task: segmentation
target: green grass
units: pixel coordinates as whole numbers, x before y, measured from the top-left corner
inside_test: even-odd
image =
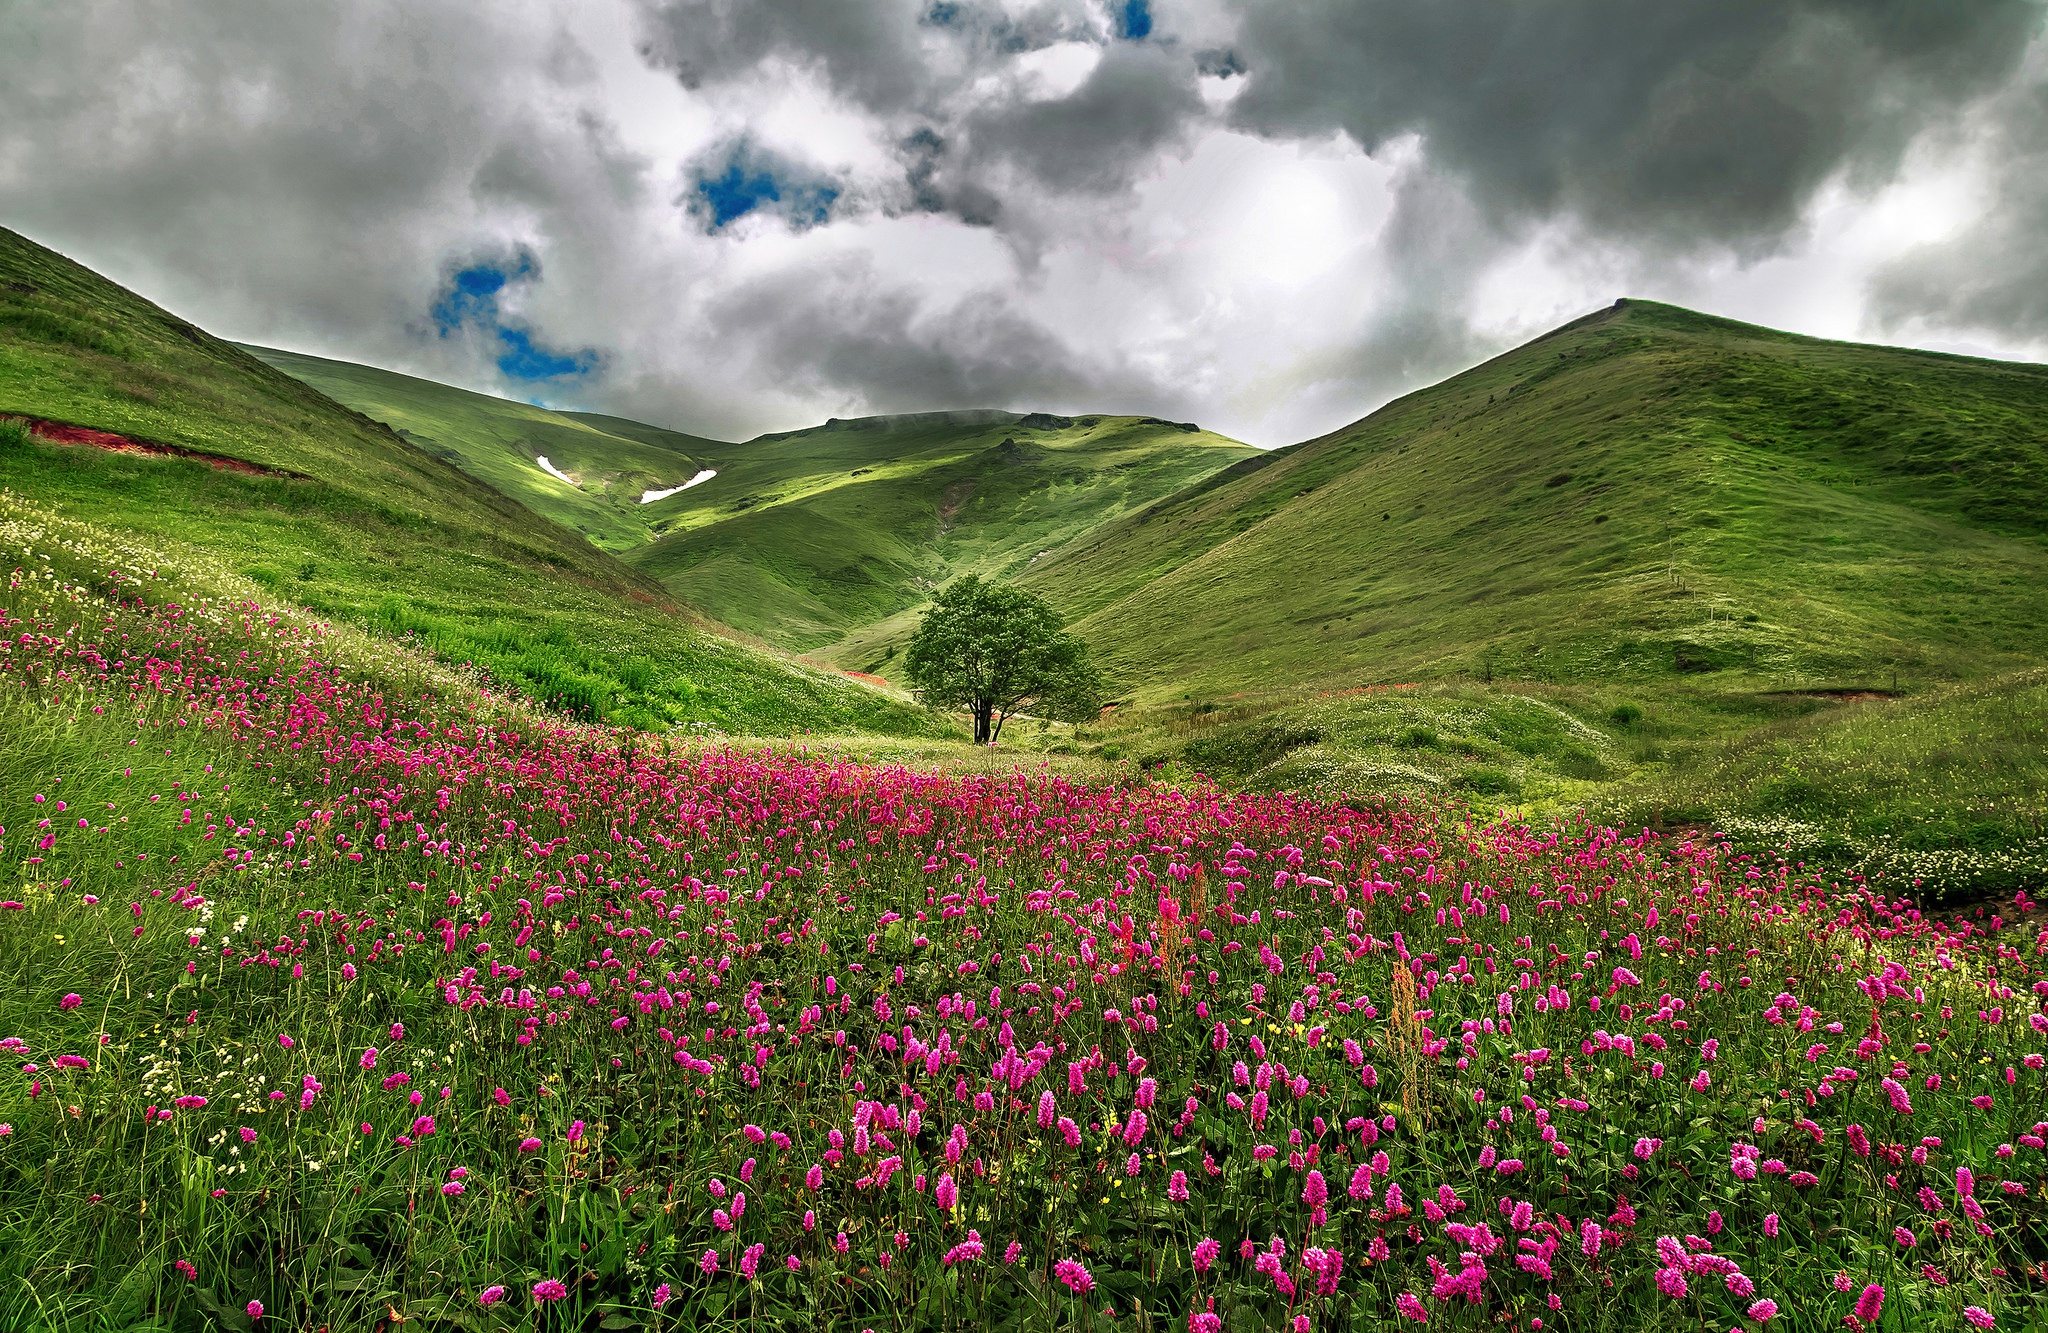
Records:
[[[368,367],[250,346],[245,350],[402,434],[404,438],[643,569],[680,600],[733,627],[787,649],[814,650],[845,666],[885,673],[908,613],[922,606],[932,589],[966,572],[1012,578],[1105,521],[1129,513],[1257,452],[1218,435],[1152,419],[1113,415],[1072,419],[983,410],[841,420],[732,445],[605,415],[553,411]],[[640,504],[643,492],[676,487],[702,470],[718,475],[667,499]],[[579,484],[564,483],[538,467],[541,455]]]
[[[1632,819],[1708,824],[1754,849],[1786,848],[1802,859],[1883,876],[1890,886],[1915,885],[1924,901],[2004,894],[2048,881],[2048,674],[2038,670],[1937,691],[1912,700],[1871,699],[1839,704],[1763,727],[1724,742],[1681,751],[1658,771],[1609,795],[1608,805]]]
[[[1048,1333],[1180,1327],[1212,1302],[1225,1328],[1405,1329],[1395,1302],[1425,1295],[1433,1330],[1739,1328],[1752,1295],[1782,1304],[1785,1328],[1837,1327],[1866,1282],[1887,1288],[1874,1333],[1964,1329],[1966,1304],[1994,1310],[2001,1329],[2041,1328],[2044,1295],[2028,1273],[2048,1234],[2048,1172],[2025,1136],[2048,1108],[2028,993],[2042,976],[2026,922],[1924,921],[1801,872],[1688,839],[1638,842],[1577,820],[1481,825],[1434,801],[1340,810],[1301,800],[876,771],[544,720],[406,647],[210,589],[217,570],[168,570],[133,540],[0,500],[0,540],[24,568],[0,588],[0,817],[11,876],[0,906],[0,1024],[12,1069],[0,1085],[0,1328],[85,1333],[398,1329]],[[1540,692],[1518,705],[1423,692],[1436,738],[1386,733],[1414,752],[1453,742],[1546,756],[1576,732]],[[1436,1263],[1472,1252],[1458,1221],[1563,1241],[1534,1270],[1496,1261],[1478,1302],[1431,1294]],[[1695,1269],[1685,1303],[1657,1294],[1658,1236],[1705,1236],[1745,1282]],[[1235,1251],[1289,1237],[1286,1291]],[[1304,1279],[1307,1242],[1351,1257],[1329,1291]],[[1061,1260],[1084,1263],[1095,1286],[1084,1303],[1051,1277]],[[1190,1251],[1206,1236],[1225,1250],[1199,1272]]]
[[[831,734],[852,753],[1180,779],[1199,772],[1235,786],[1447,798],[1539,816],[1583,808],[1629,823],[1702,824],[1939,896],[2000,891],[2043,878],[2040,664],[2048,660],[2048,368],[1805,339],[1641,301],[1618,304],[1312,442],[1269,454],[1153,419],[962,412],[864,419],[726,445],[623,419],[546,410],[356,366],[269,351],[269,366],[10,234],[0,234],[0,411],[75,422],[277,470],[269,474],[47,444],[0,428],[0,483],[36,504],[149,538],[165,558],[382,635],[409,639],[568,713],[661,730]],[[1023,581],[1073,615],[1107,666],[1122,706],[1085,729],[1022,724],[996,758],[954,752],[953,727],[891,696],[705,632],[700,615],[847,668],[888,675],[930,591],[967,571]],[[716,478],[651,506],[637,494],[703,468]],[[585,482],[570,488],[537,469],[539,453]],[[1900,696],[1844,705],[1843,690]],[[276,367],[341,395],[351,412]]]
[[[943,583],[969,572],[1011,579],[1105,521],[1135,510],[1255,452],[1248,447],[1210,433],[1141,418],[1107,416],[1072,419],[978,411],[834,421],[817,428],[702,451],[718,477],[650,507],[668,535],[626,557],[681,598],[723,621],[786,647],[816,651],[845,666],[887,674],[897,644],[877,627],[897,628]]]
[[[1906,683],[1982,678],[2048,658],[2048,368],[1803,339],[1640,301],[1589,317],[1315,441],[1255,459],[1100,529],[1034,568],[1023,580],[1074,616],[1125,690],[1155,701],[1310,683],[1330,687],[1436,678],[1668,682],[1693,675],[1733,691]]]
[[[451,662],[475,662],[508,686],[566,711],[651,728],[679,727],[770,734],[805,729],[930,733],[945,725],[882,692],[722,639],[660,587],[578,536],[302,383],[12,232],[0,231],[0,416],[46,418],[266,468],[237,471],[189,458],[138,455],[44,442],[13,430],[0,439],[0,486],[29,502],[145,538],[169,560],[249,580],[277,597],[356,626],[418,637]]]
[[[703,467],[701,451],[714,443],[678,433],[642,427],[637,438],[605,431],[590,419],[362,365],[247,345],[243,350],[355,410],[387,424],[409,442],[517,500],[533,512],[581,534],[603,549],[617,553],[646,543],[654,534],[642,493],[682,485]],[[540,457],[575,479],[575,485],[551,476],[535,461]]]

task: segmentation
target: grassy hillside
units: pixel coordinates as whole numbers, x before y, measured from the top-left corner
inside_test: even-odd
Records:
[[[18,235],[0,229],[0,418],[0,485],[26,500],[147,537],[183,563],[225,568],[318,613],[394,635],[413,635],[448,660],[475,662],[509,686],[575,713],[652,726],[779,732],[797,728],[927,731],[934,723],[883,694],[710,635],[657,584],[473,477],[247,354]],[[183,456],[49,443],[21,419],[89,426]]]
[[[601,429],[594,420],[362,365],[247,345],[243,350],[355,410],[391,426],[402,438],[609,551],[618,552],[644,544],[654,536],[648,507],[640,502],[644,493],[682,485],[706,466],[697,453],[712,443],[678,433],[643,427],[631,437]],[[563,481],[540,466],[541,458],[573,480]]]
[[[1684,751],[1643,782],[1625,786],[1608,803],[1635,819],[1708,824],[1753,848],[1787,847],[1799,859],[1883,875],[1890,884],[1919,884],[1923,897],[2004,894],[2048,881],[2048,673],[2038,670],[1936,690],[1914,700],[1861,699],[1765,726],[1723,743]]]
[[[921,607],[933,588],[970,571],[1011,579],[1097,526],[1253,456],[1252,448],[1191,426],[1135,417],[1093,416],[1076,419],[994,412],[957,412],[840,421],[730,446],[704,445],[699,453],[719,474],[702,485],[647,507],[666,536],[625,557],[678,596],[721,620],[791,648],[816,649]],[[886,665],[888,650],[856,637],[829,655],[843,664],[870,670]],[[626,432],[632,424],[593,417],[606,430]]]
[[[2048,368],[1810,340],[1645,302],[1622,302],[1315,441],[1250,460],[1070,544],[1023,577],[1075,616],[1121,684],[1143,699],[1201,698],[1298,682],[1335,686],[1432,678],[1650,682],[1699,677],[1718,692],[1977,679],[2048,655]]]

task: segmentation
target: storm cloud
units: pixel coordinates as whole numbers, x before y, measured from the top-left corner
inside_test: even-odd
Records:
[[[803,425],[829,415],[962,407],[1146,411],[1280,445],[1344,423],[1397,394],[1624,293],[1657,297],[1833,336],[1885,336],[2020,356],[2048,351],[2048,61],[2040,0],[1536,0],[519,0],[488,6],[454,0],[162,0],[150,6],[92,1],[0,9],[0,219],[223,333],[730,436]]]

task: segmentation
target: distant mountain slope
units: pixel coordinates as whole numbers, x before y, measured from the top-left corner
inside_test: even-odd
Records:
[[[822,426],[698,451],[718,475],[700,486],[649,506],[668,535],[625,557],[681,598],[728,623],[792,648],[817,648],[915,608],[948,579],[974,570],[1010,579],[1095,527],[1257,453],[1248,446],[1188,425],[1124,416],[1068,418],[1000,412],[951,412],[827,422]],[[834,654],[848,665],[874,667],[871,653]],[[626,431],[631,424],[590,417],[608,430]]]
[[[1818,341],[1634,300],[1591,315],[1320,439],[1246,461],[1072,543],[1023,577],[1073,615],[1123,685],[1157,697],[1240,691],[1296,682],[1360,683],[1445,674],[1571,680],[1729,671],[1750,686],[1980,675],[2048,658],[2048,367]]]
[[[709,634],[659,586],[560,526],[304,384],[53,252],[0,228],[0,416],[16,420],[0,437],[0,487],[111,529],[138,530],[218,576],[225,591],[238,573],[279,597],[384,633],[414,635],[450,661],[478,663],[507,685],[576,713],[657,728],[695,723],[734,731],[785,732],[794,727],[922,732],[935,724],[887,695]],[[117,447],[48,442],[52,435]],[[24,439],[21,418],[45,424]]]
[[[243,350],[373,419],[387,423],[408,441],[613,553],[651,541],[653,532],[643,494],[680,486],[703,469],[694,452],[712,442],[643,426],[634,436],[609,432],[596,418],[564,413],[372,367],[255,346]],[[571,480],[550,474],[540,460]]]

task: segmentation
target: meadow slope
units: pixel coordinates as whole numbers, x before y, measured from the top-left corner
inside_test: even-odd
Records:
[[[0,539],[22,559],[0,597],[0,850],[13,872],[0,913],[0,1327],[51,1330],[419,1329],[917,1331],[1457,1329],[2024,1330],[2048,1317],[2037,1261],[2048,1241],[2048,1030],[2040,928],[1986,911],[1936,920],[1852,883],[1696,836],[1629,835],[1590,822],[1475,819],[1450,802],[1346,804],[1143,782],[1095,786],[1030,773],[968,777],[683,742],[541,717],[415,653],[249,597],[212,597],[120,536],[4,502]]]
[[[654,533],[643,494],[683,485],[706,467],[700,450],[727,447],[681,433],[644,428],[631,437],[603,430],[588,418],[368,366],[247,345],[243,350],[366,416],[389,425],[408,442],[514,498],[530,510],[582,535],[613,554],[646,543]],[[541,467],[541,459],[572,480],[564,481]]]
[[[1691,676],[1713,691],[1922,684],[2020,669],[2048,658],[2048,368],[1810,339],[1632,300],[1589,316],[1317,440],[1255,458],[1072,543],[1022,577],[1073,616],[1124,688],[1147,700],[1214,697],[1285,682],[1345,686],[1435,678],[1651,682]]]
[[[680,597],[725,621],[787,647],[818,650],[842,664],[870,671],[887,663],[890,650],[838,640],[886,625],[900,629],[936,588],[967,572],[1010,579],[1110,519],[1142,507],[1256,453],[1249,447],[1183,423],[1114,416],[1059,417],[1003,412],[951,412],[847,420],[702,451],[717,477],[650,507],[666,535],[625,558]]]
[[[879,691],[721,638],[659,586],[584,540],[372,420],[53,252],[0,228],[0,486],[26,499],[148,537],[159,547],[254,581],[272,596],[361,627],[416,638],[451,662],[474,662],[510,687],[578,716],[612,718],[659,730],[677,725],[778,734],[797,728],[922,733],[945,726]],[[51,440],[71,432],[25,421],[93,428],[137,443],[119,451]]]

